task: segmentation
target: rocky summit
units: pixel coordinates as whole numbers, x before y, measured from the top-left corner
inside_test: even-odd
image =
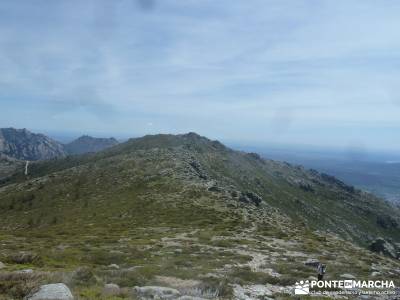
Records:
[[[28,176],[20,168],[0,184],[0,235],[2,243],[0,258],[5,267],[0,271],[0,298],[21,299],[42,290],[44,286],[56,282],[65,285],[76,299],[292,299],[295,283],[300,280],[314,280],[318,274],[316,268],[320,262],[327,265],[326,279],[337,280],[344,278],[392,280],[399,286],[400,266],[396,251],[400,238],[400,212],[398,208],[370,194],[356,189],[327,174],[282,162],[262,159],[258,154],[234,151],[217,141],[213,141],[193,133],[179,135],[152,135],[130,140],[99,152],[31,163]],[[390,295],[370,296],[364,299],[396,299]],[[357,296],[346,295],[341,299],[356,299]]]
[[[42,160],[60,157],[64,157],[66,153],[62,144],[42,134],[36,134],[31,132],[26,129],[2,128],[0,131],[0,154],[6,155],[13,158],[21,160]]]
[[[33,133],[25,129],[3,128],[0,131],[0,154],[2,158],[6,157],[19,160],[27,160],[31,161],[40,160],[44,160],[63,157],[70,155],[82,154],[92,152],[97,152],[113,146],[117,145],[118,141],[114,138],[97,138],[86,135],[80,137],[67,144],[60,143],[42,134]]]
[[[97,152],[116,145],[119,143],[115,138],[96,138],[86,135],[84,135],[73,141],[65,145],[65,148],[68,154],[81,154],[91,152]]]

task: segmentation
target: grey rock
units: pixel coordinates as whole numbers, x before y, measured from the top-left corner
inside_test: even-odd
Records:
[[[121,293],[121,289],[120,288],[117,284],[109,283],[110,284],[105,284],[103,288],[102,293],[105,296],[116,296],[120,294]]]
[[[161,300],[176,299],[180,296],[180,292],[177,290],[172,288],[157,286],[145,286],[141,287],[134,287],[134,292],[139,298],[144,300],[149,299],[159,299]]]
[[[1,262],[0,263],[0,269],[1,269],[5,268],[5,264]]]
[[[303,183],[299,184],[299,187],[303,190],[307,192],[314,192],[315,190],[313,186],[311,184],[307,183]]]
[[[260,196],[253,192],[249,191],[248,191],[240,194],[239,199],[239,201],[244,203],[251,204],[249,203],[259,206],[263,200]]]
[[[208,177],[205,171],[202,167],[198,161],[194,160],[188,163],[198,176],[200,178],[206,180]]]
[[[14,158],[24,160],[38,160],[49,159],[66,156],[66,153],[62,144],[42,134],[35,134],[25,129],[3,128],[0,131],[0,152]]]
[[[32,269],[24,269],[17,272],[25,274],[29,274],[33,273],[33,270]]]
[[[116,264],[111,264],[107,266],[109,267],[107,268],[116,269],[120,269],[120,267]]]
[[[237,198],[239,196],[239,192],[235,190],[233,190],[232,192],[231,190],[231,195],[233,198]]]
[[[380,271],[382,268],[380,265],[372,264],[371,269],[373,271]]]
[[[351,194],[355,193],[355,188],[346,184],[335,177],[324,173],[321,173],[320,176],[322,180],[328,183],[335,185],[340,188]]]
[[[356,277],[354,275],[345,273],[346,274],[341,274],[340,277],[346,279],[353,280],[351,279],[356,279]]]
[[[54,284],[42,285],[37,292],[32,295],[25,298],[27,300],[73,300],[74,298],[71,292],[67,286],[65,284],[61,283],[58,283]]]
[[[10,258],[13,263],[20,264],[30,264],[40,259],[39,255],[36,254],[31,252],[19,252],[10,256]]]
[[[208,188],[208,191],[215,192],[220,192],[222,189],[217,186],[212,186]]]
[[[245,195],[249,200],[257,206],[261,203],[263,199],[260,196],[253,192],[246,192]]]
[[[389,242],[382,238],[378,238],[372,242],[369,247],[370,250],[374,252],[378,253],[394,258],[398,258],[399,256],[398,250],[397,250],[393,244]]]
[[[291,182],[295,185],[296,185],[304,191],[309,192],[314,192],[315,190],[313,184],[306,180],[301,178],[295,178],[297,179],[292,179]]]
[[[377,225],[385,229],[394,229],[398,228],[398,224],[396,220],[390,216],[386,215],[381,215],[377,217]]]

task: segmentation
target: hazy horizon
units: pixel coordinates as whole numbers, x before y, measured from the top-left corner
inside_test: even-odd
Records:
[[[125,138],[157,133],[183,133],[193,131],[210,138],[250,145],[273,145],[318,147],[336,149],[359,149],[367,151],[399,151],[400,112],[399,85],[400,32],[400,3],[393,1],[281,1],[200,1],[155,0],[87,1],[43,1],[27,2],[6,0],[0,3],[0,127],[27,128],[31,131],[65,135],[80,134]]]
[[[245,141],[238,139],[220,139],[209,135],[204,137],[218,140],[227,146],[236,150],[259,153],[269,159],[284,160],[296,163],[298,158],[303,158],[320,160],[324,157],[329,160],[370,161],[382,162],[383,163],[393,161],[400,162],[400,155],[397,151],[370,149],[358,147],[348,148],[337,146],[336,147],[319,145],[305,144],[291,144],[277,143],[273,141]],[[60,132],[48,130],[40,130],[32,132],[44,134],[57,141],[63,143],[68,143],[84,135],[88,135],[97,138],[115,138],[120,142],[124,142],[132,138],[139,138],[143,136],[139,134],[123,135],[114,134],[109,135],[97,132]],[[167,133],[169,132],[153,133],[156,134],[185,134],[190,132]],[[29,127],[25,129],[32,131]]]

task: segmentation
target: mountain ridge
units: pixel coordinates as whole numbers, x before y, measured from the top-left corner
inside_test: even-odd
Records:
[[[206,299],[247,299],[240,295],[248,295],[249,299],[257,299],[261,285],[265,294],[273,295],[275,299],[288,299],[296,280],[315,277],[315,263],[322,262],[328,265],[327,280],[335,280],[349,275],[361,280],[371,278],[393,280],[399,285],[400,262],[396,257],[395,246],[399,241],[399,209],[378,198],[353,188],[331,176],[286,163],[262,159],[258,154],[235,151],[217,141],[213,141],[193,133],[178,135],[152,135],[136,138],[96,153],[89,153],[51,160],[31,162],[28,177],[21,170],[4,183],[0,183],[0,235],[5,242],[0,253],[0,260],[5,261],[9,274],[18,274],[22,268],[34,268],[34,274],[47,274],[41,282],[47,283],[62,272],[65,283],[72,288],[74,294],[85,299],[102,299],[101,285],[112,282],[130,291],[133,286],[133,299],[143,299],[135,294],[140,287],[153,286],[174,288],[178,294]],[[0,280],[0,293],[14,296],[19,286],[27,286],[25,277],[20,283],[11,276],[5,286]],[[373,244],[374,252],[368,251],[367,246],[378,237],[384,237]],[[19,295],[25,296],[28,292],[23,289]]]
[[[64,148],[62,144],[42,134],[33,133],[25,129],[14,129],[16,128],[0,128],[0,152],[10,157],[22,160],[41,160],[67,156],[66,155]]]
[[[97,152],[116,145],[119,143],[114,137],[108,138],[98,138],[92,137],[88,135],[83,135],[76,139],[71,142],[64,145],[64,147],[68,154],[73,154],[73,155],[86,153],[91,152]]]
[[[214,181],[221,185],[220,190],[228,189],[229,185],[235,185],[239,196],[244,202],[246,190],[251,194],[260,194],[263,201],[276,208],[281,209],[289,216],[325,230],[332,230],[351,238],[365,242],[381,235],[400,238],[396,231],[400,222],[397,214],[392,222],[392,209],[399,211],[383,200],[349,186],[332,176],[312,170],[307,170],[300,166],[293,166],[287,163],[262,159],[258,154],[234,151],[217,141],[212,141],[194,133],[179,135],[171,135],[167,134],[151,135],[133,139],[97,153],[52,161],[36,163],[30,166],[30,175],[33,179],[50,173],[67,171],[72,168],[80,168],[85,165],[94,165],[104,160],[116,159],[139,151],[165,151],[176,160],[181,160],[189,166],[206,185],[208,181]],[[336,225],[344,216],[349,223],[346,230]],[[361,227],[370,227],[370,232],[375,232],[377,236],[368,236]],[[328,214],[333,207],[341,217],[337,218]],[[361,222],[356,228],[350,225],[352,219]],[[394,227],[382,226],[382,218],[388,224],[395,224]]]
[[[11,158],[19,160],[29,160],[33,161],[38,160],[45,160],[57,158],[62,158],[68,155],[84,154],[90,152],[97,152],[116,145],[119,143],[115,138],[96,138],[88,135],[84,135],[66,144],[61,143],[41,133],[34,133],[26,129],[17,129],[11,127],[7,128],[0,128],[0,154],[5,155]]]

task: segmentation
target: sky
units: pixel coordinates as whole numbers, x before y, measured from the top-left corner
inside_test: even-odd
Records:
[[[234,141],[244,144],[272,144],[374,149],[400,151],[400,1],[394,0],[251,0],[56,0],[1,0],[0,5],[0,127],[27,128],[34,131],[105,136],[128,137],[157,133],[181,133],[193,131],[211,138]]]

